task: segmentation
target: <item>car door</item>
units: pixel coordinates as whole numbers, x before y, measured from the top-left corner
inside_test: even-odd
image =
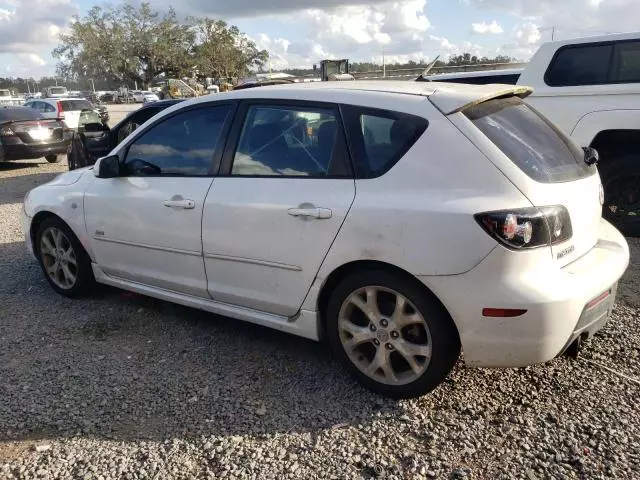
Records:
[[[304,102],[280,102],[271,100],[246,102],[242,104],[228,140],[220,173],[214,182],[205,202],[203,217],[203,247],[209,292],[214,300],[281,315],[292,316],[298,311],[312,283],[354,200],[355,186],[339,111],[336,105]]]
[[[87,230],[96,262],[106,274],[132,281],[194,296],[208,297],[201,241],[201,222],[204,201],[219,163],[221,139],[233,104],[205,104],[183,109],[161,118],[142,131],[138,132],[114,152],[120,156],[122,175],[116,178],[95,180],[85,192],[85,218]]]

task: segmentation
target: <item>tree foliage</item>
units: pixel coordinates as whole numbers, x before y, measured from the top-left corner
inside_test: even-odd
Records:
[[[255,44],[234,26],[207,18],[181,22],[172,8],[163,14],[154,10],[149,3],[144,2],[137,6],[127,3],[105,8],[97,6],[91,8],[84,18],[75,17],[68,32],[60,35],[60,44],[53,52],[53,56],[58,59],[57,74],[65,78],[97,78],[116,85],[137,83],[148,87],[158,76],[175,77],[191,77],[196,71],[202,76],[230,79],[236,78],[254,67],[260,67],[267,60],[267,52],[258,50]]]

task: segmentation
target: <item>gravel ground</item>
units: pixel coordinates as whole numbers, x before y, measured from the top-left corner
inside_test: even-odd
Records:
[[[67,166],[33,162],[0,165],[0,478],[87,479],[252,478],[256,479],[311,478],[518,478],[529,480],[547,478],[640,478],[640,335],[637,325],[640,314],[640,242],[630,239],[633,262],[622,282],[612,321],[576,361],[560,358],[546,365],[505,371],[467,369],[459,365],[445,384],[432,394],[417,400],[396,402],[378,397],[357,386],[321,345],[254,326],[144,297],[106,288],[90,299],[73,301],[58,296],[48,287],[35,262],[25,252],[19,220],[20,202],[28,189],[53,177]]]

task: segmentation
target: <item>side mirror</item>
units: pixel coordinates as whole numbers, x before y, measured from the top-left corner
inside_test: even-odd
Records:
[[[592,165],[597,165],[599,161],[599,154],[597,150],[591,147],[583,147],[584,155],[584,161],[587,165],[591,166]]]
[[[120,168],[119,157],[115,155],[99,158],[95,163],[93,169],[94,175],[98,178],[114,178],[120,176]]]
[[[88,133],[101,133],[108,130],[107,126],[101,123],[88,123],[83,126],[84,131]]]

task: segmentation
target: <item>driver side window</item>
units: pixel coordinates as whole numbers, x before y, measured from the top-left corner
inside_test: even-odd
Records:
[[[169,117],[147,130],[130,144],[124,164],[128,176],[208,176],[212,174],[213,158],[218,142],[230,109],[229,105],[220,105],[188,110]]]

